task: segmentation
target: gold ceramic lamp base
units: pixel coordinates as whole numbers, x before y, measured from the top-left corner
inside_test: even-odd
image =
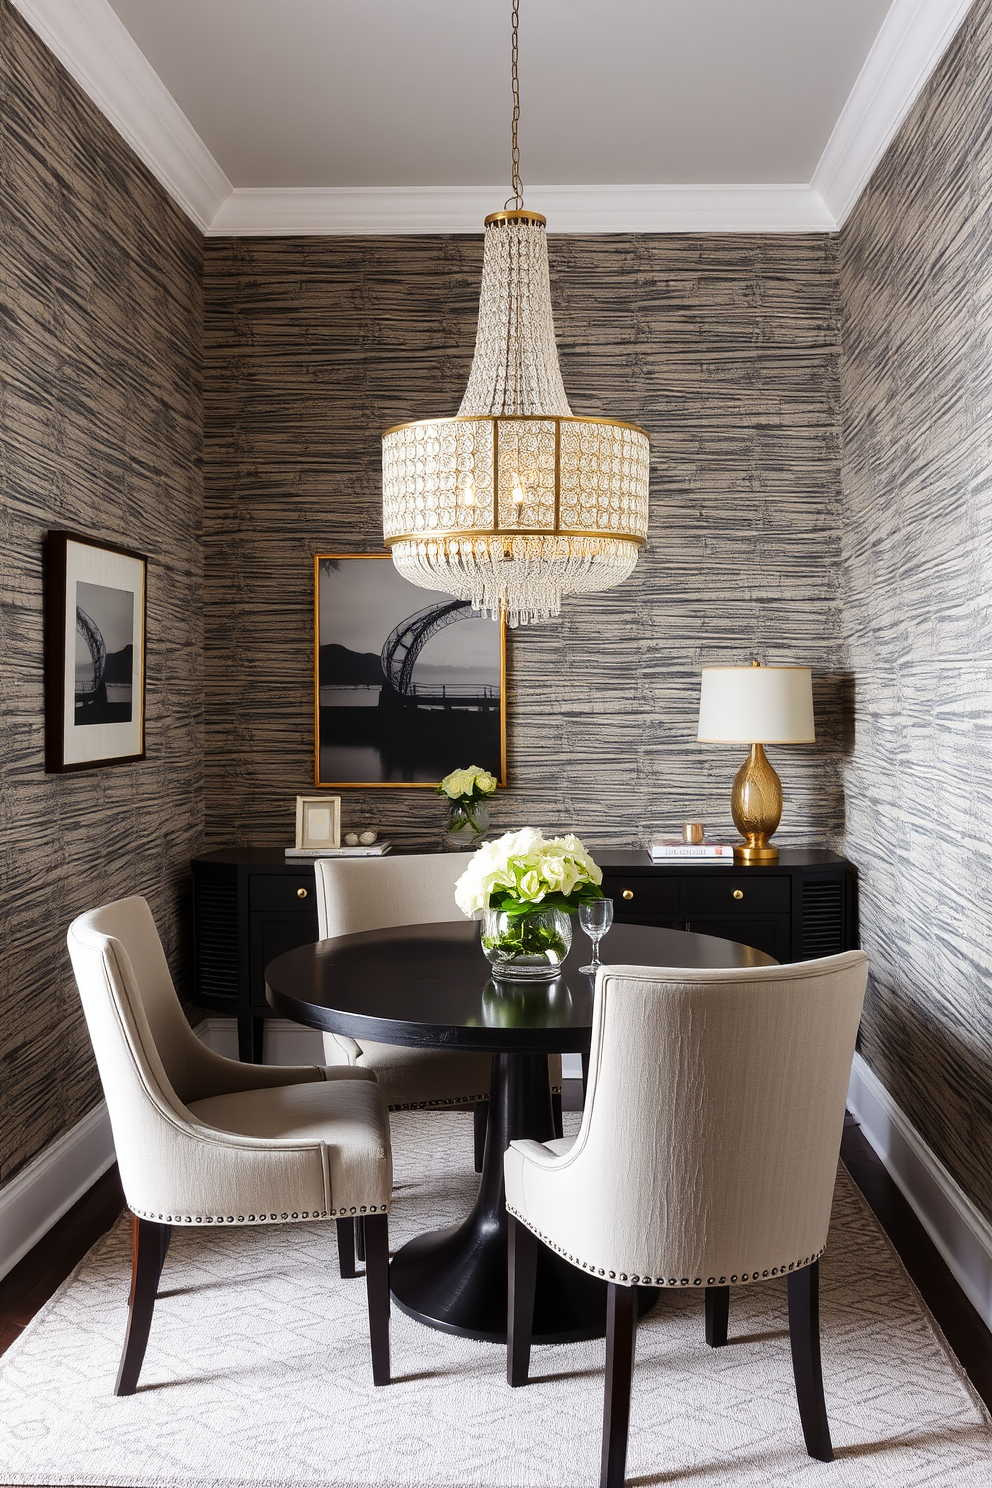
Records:
[[[768,760],[761,743],[754,743],[747,758],[735,777],[732,794],[732,815],[735,827],[745,840],[743,844],[734,846],[734,860],[746,863],[770,863],[778,860],[780,850],[768,842],[781,820],[783,800],[780,778]]]

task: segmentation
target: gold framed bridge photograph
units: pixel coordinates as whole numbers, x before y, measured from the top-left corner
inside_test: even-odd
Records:
[[[412,584],[397,572],[388,553],[376,554],[317,554],[315,560],[315,782],[318,787],[373,786],[431,788],[461,761],[468,760],[495,775],[502,786],[506,780],[505,625],[473,611],[468,601]]]

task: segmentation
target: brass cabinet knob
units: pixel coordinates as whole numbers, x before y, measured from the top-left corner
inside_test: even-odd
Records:
[[[622,892],[622,896],[624,900],[632,900],[634,896],[633,890],[628,889],[624,889]]]
[[[739,889],[735,889],[733,892],[733,896],[735,900],[740,900],[744,898],[743,891]]]
[[[301,899],[305,899],[308,895],[308,891],[306,887],[302,887],[297,889],[297,897]]]

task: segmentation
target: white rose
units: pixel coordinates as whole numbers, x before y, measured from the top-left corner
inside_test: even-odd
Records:
[[[538,903],[545,897],[546,889],[539,872],[534,868],[522,875],[518,883],[518,891],[521,897],[532,903]]]

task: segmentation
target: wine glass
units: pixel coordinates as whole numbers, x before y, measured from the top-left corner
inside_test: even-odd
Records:
[[[613,922],[614,908],[612,900],[607,896],[579,905],[578,916],[581,927],[592,943],[593,947],[592,961],[579,969],[584,973],[595,973],[602,964],[599,958],[598,950],[600,941],[609,930]]]

